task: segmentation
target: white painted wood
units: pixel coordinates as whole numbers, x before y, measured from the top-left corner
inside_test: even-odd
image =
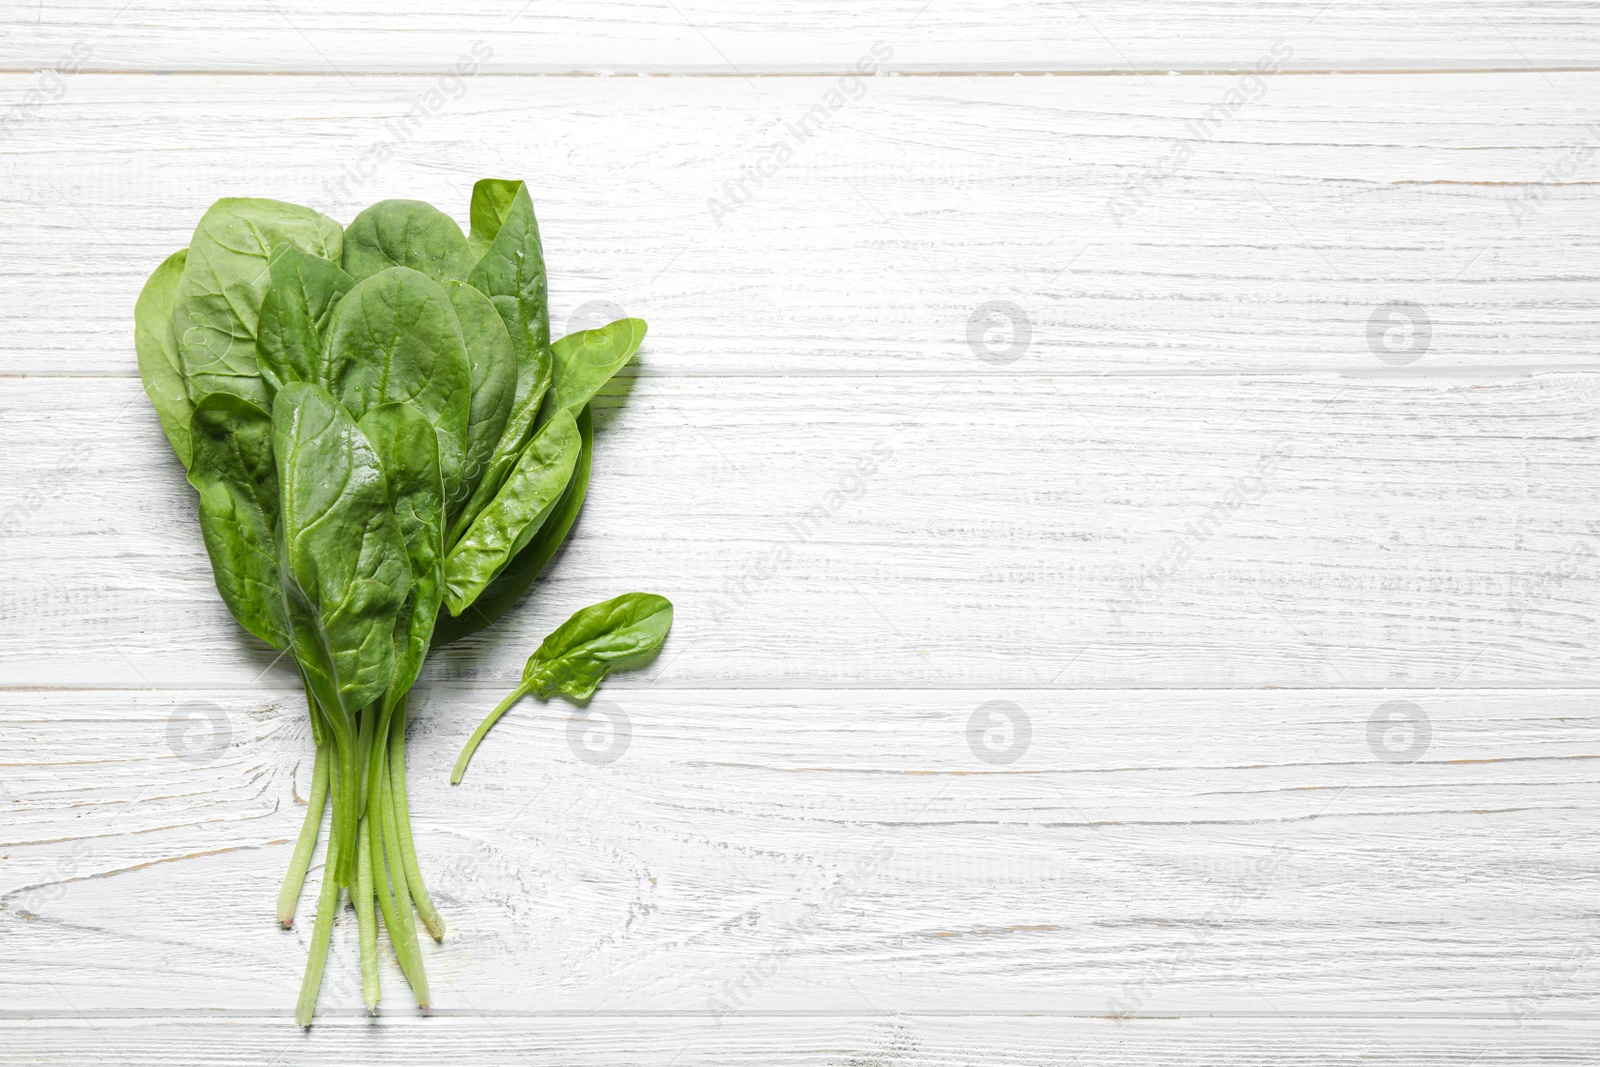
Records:
[[[559,79],[473,78],[379,162],[413,106],[428,107],[438,79],[71,76],[61,98],[18,120],[1,146],[7,222],[0,234],[0,373],[132,374],[131,305],[149,270],[187,239],[202,210],[220,194],[258,194],[323,205],[343,221],[381,197],[423,197],[464,217],[472,180],[490,173],[530,179],[543,225],[558,333],[588,301],[605,300],[652,323],[644,374],[1051,374],[1337,370],[1423,372],[1468,367],[1595,366],[1596,287],[1600,282],[1600,74],[1273,77],[1229,118],[1195,125],[1240,90],[1240,78],[875,78],[802,144],[786,130],[837,90],[834,79]],[[779,143],[795,155],[737,206],[724,189],[750,166],[776,164]],[[994,300],[1016,305],[1032,339],[1001,367],[979,356],[1008,353],[1019,336],[1005,317],[980,310]],[[1430,321],[1430,341],[1379,310],[1394,303],[1421,305]],[[0,76],[0,97],[26,93],[35,77]]]
[[[1600,671],[1593,633],[1598,559],[1592,448],[1600,376],[1570,373],[1494,379],[1430,380],[1317,377],[1067,378],[640,378],[599,401],[594,476],[582,520],[545,582],[494,632],[430,656],[426,677],[513,680],[536,643],[575,608],[634,588],[661,592],[679,607],[672,641],[652,669],[608,682],[618,688],[753,686],[1103,686],[1594,685]],[[7,685],[228,686],[293,682],[292,667],[234,625],[216,595],[193,514],[193,497],[135,380],[23,378],[0,381],[0,448],[11,474],[0,486],[0,519],[8,523],[0,574],[7,626],[0,633],[0,676]]]
[[[1600,988],[1595,945],[1596,691],[1422,690],[1041,692],[1036,690],[607,690],[598,707],[625,731],[575,720],[564,703],[520,705],[492,731],[460,786],[447,785],[449,764],[499,687],[426,685],[407,746],[419,855],[449,927],[445,943],[425,946],[438,1009],[459,1015],[498,1014],[688,1012],[712,1023],[722,1012],[1192,1014],[1498,1017],[1505,1026],[1576,1015],[1592,1021]],[[271,915],[308,783],[309,744],[298,692],[261,689],[0,693],[6,759],[0,988],[8,1012],[70,1017],[214,1012],[289,1016],[308,930],[279,931]],[[337,933],[326,1008],[360,1010],[352,930]],[[1013,726],[974,717],[989,701],[1011,701]],[[407,1015],[399,972],[388,967],[386,1008]]]
[[[0,13],[0,484],[0,1062],[1370,1064],[1588,1063],[1596,1040],[1595,811],[1594,488],[1597,25],[1592,5],[1566,2],[1018,3],[661,3],[173,5],[43,1]],[[143,278],[217,195],[250,193],[316,203],[343,219],[382,196],[421,196],[463,214],[470,181],[487,173],[529,177],[544,225],[558,333],[596,299],[652,321],[640,363],[597,404],[600,442],[590,507],[549,581],[496,632],[433,657],[409,743],[419,847],[452,934],[427,950],[440,1017],[415,1018],[390,959],[382,1022],[359,1019],[353,937],[340,929],[316,1031],[290,1026],[308,925],[280,932],[270,914],[306,787],[309,751],[291,672],[233,626],[214,596],[185,486],[133,379],[130,307]],[[565,705],[524,704],[495,729],[460,788],[445,784],[457,748],[539,638],[574,608],[627,588],[659,590],[679,605],[675,635],[654,667],[609,681],[598,706],[628,725],[620,757],[599,763]],[[783,142],[796,153],[738,205],[726,189]],[[1383,348],[1424,336],[1380,308],[1421,305],[1432,334],[1415,361]],[[837,79],[877,42],[888,73],[1008,75]],[[1016,305],[1030,334],[1013,363],[983,360],[1016,338],[991,301]],[[1281,69],[1437,73],[1240,77],[1275,49]],[[784,131],[818,103],[831,113],[804,139]],[[503,77],[516,72],[707,75],[702,77]],[[440,79],[464,55],[479,63],[469,79]],[[984,717],[1000,700],[1026,731]]]
[[[1041,1018],[1036,1016],[728,1019],[717,1025],[698,1019],[622,1015],[578,1018],[383,1018],[381,1026],[351,1018],[325,1020],[307,1037],[285,1021],[251,1017],[94,1019],[93,1029],[66,1019],[0,1023],[0,1062],[57,1065],[201,1062],[220,1065],[328,1063],[431,1067],[443,1062],[694,1067],[740,1063],[759,1067],[921,1063],[1075,1067],[1086,1063],[1111,1067],[1263,1067],[1288,1063],[1310,1067],[1343,1067],[1354,1060],[1371,1067],[1473,1067],[1480,1064],[1562,1067],[1588,1062],[1599,1037],[1592,1022],[1542,1021],[1518,1028],[1499,1021],[1284,1018],[1142,1020],[1121,1025],[1108,1020]]]
[[[245,6],[209,0],[179,5],[139,0],[43,0],[12,4],[0,22],[0,64],[36,70],[83,46],[93,67],[120,70],[233,70],[345,72],[448,69],[458,57],[487,47],[489,69],[507,72],[690,72],[734,75],[778,71],[847,69],[878,40],[892,47],[894,68],[907,71],[1102,71],[1246,68],[1276,40],[1293,45],[1298,64],[1321,69],[1593,66],[1600,57],[1600,18],[1583,0],[1425,0],[1290,0],[1085,0],[1079,3],[1040,3],[1023,0],[895,0],[867,5],[815,0],[752,4],[728,0],[624,0],[455,3],[283,0]]]

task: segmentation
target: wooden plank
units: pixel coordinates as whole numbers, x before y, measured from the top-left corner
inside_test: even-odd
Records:
[[[645,1067],[745,1064],[760,1067],[914,1063],[1062,1067],[1091,1063],[1105,1067],[1261,1067],[1291,1063],[1308,1067],[1339,1067],[1356,1059],[1371,1067],[1472,1067],[1476,1064],[1564,1067],[1587,1061],[1598,1038],[1593,1021],[1539,1021],[1523,1027],[1463,1020],[1191,1019],[1143,1020],[1122,1025],[1104,1020],[1010,1016],[987,1018],[853,1017],[728,1019],[715,1024],[700,1019],[626,1015],[593,1017],[383,1019],[381,1027],[352,1018],[322,1020],[308,1037],[287,1021],[254,1017],[94,1019],[91,1026],[61,1021],[0,1022],[0,1062],[44,1065],[209,1063],[224,1067],[235,1064],[370,1063],[393,1067],[432,1067],[440,1061],[482,1063],[636,1064]]]
[[[1296,0],[1286,3],[1173,0],[1102,0],[1072,4],[907,0],[863,6],[816,0],[753,6],[729,0],[611,0],[582,4],[566,0],[530,4],[469,0],[446,7],[410,0],[384,4],[347,0],[318,4],[305,0],[239,5],[207,0],[178,7],[114,0],[15,5],[0,24],[0,64],[35,70],[87,49],[83,62],[101,70],[446,71],[461,57],[481,54],[488,69],[513,72],[691,72],[736,75],[776,71],[847,69],[878,40],[891,50],[893,68],[906,71],[1103,71],[1247,68],[1275,42],[1292,47],[1295,63],[1319,69],[1507,67],[1557,67],[1595,61],[1600,25],[1591,6],[1568,0],[1506,0],[1482,4],[1453,0],[1406,4],[1390,0]]]
[[[1570,373],[1466,381],[1311,377],[820,379],[643,378],[617,386],[599,401],[594,483],[573,540],[532,595],[492,631],[431,656],[425,677],[512,681],[536,643],[576,608],[635,588],[667,594],[678,607],[674,635],[659,661],[618,686],[1106,686],[1591,685],[1600,674],[1593,631],[1597,565],[1592,436],[1599,375]],[[292,669],[232,623],[216,594],[193,514],[193,497],[135,380],[26,378],[0,381],[0,448],[12,473],[0,487],[4,616],[26,622],[0,630],[0,676],[8,685],[231,686],[294,680]]]
[[[521,705],[494,729],[458,788],[446,783],[459,746],[502,690],[443,683],[422,687],[407,750],[420,857],[451,933],[426,949],[437,1009],[458,1013],[987,1012],[1168,1015],[1173,1013],[1482,1015],[1522,1021],[1594,1012],[1595,756],[1600,730],[1594,692],[1394,690],[1283,691],[791,690],[607,690],[585,719],[563,703]],[[290,1012],[298,987],[310,923],[279,931],[271,915],[309,781],[309,742],[296,691],[0,692],[7,764],[0,986],[8,1012]],[[360,1011],[352,929],[339,929],[324,1006]],[[407,1015],[400,974],[386,958],[387,1007]]]
[[[451,99],[431,79],[76,76],[65,81],[64,96],[10,122],[0,149],[8,224],[0,234],[0,374],[131,374],[131,304],[150,269],[187,238],[204,207],[221,194],[258,194],[320,205],[344,220],[381,197],[423,197],[463,216],[474,178],[518,174],[532,180],[544,230],[558,334],[623,309],[653,324],[638,374],[1046,374],[1339,370],[1423,373],[1470,368],[1593,367],[1600,232],[1599,74],[1318,77],[878,78],[854,83],[849,98],[828,78],[654,79],[472,78]],[[36,79],[0,75],[0,93],[23,95]]]

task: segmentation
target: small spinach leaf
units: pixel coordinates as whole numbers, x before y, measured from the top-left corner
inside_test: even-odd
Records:
[[[232,394],[214,393],[200,400],[191,419],[192,464],[187,478],[199,495],[199,520],[219,593],[238,622],[252,634],[278,649],[288,647],[288,627],[280,584],[274,531],[279,517],[278,483],[272,448],[272,418],[263,410]]]
[[[342,266],[357,282],[393,266],[409,267],[428,275],[436,281],[465,280],[476,262],[459,225],[445,213],[422,201],[396,199],[381,201],[361,211],[345,230]]]
[[[662,646],[670,629],[674,610],[666,598],[646,593],[629,593],[579,610],[545,639],[526,663],[521,684],[484,719],[464,747],[452,772],[452,784],[458,784],[475,750],[492,725],[522,697],[531,693],[544,700],[557,692],[577,702],[587,701],[610,670],[638,666]]]
[[[581,448],[581,438],[572,415],[562,412],[529,442],[516,466],[492,502],[451,549],[445,563],[445,602],[452,615],[459,615],[531,539],[560,498],[571,479]]]
[[[406,267],[392,267],[357,283],[335,307],[321,380],[357,421],[378,404],[411,401],[425,415],[438,433],[440,462],[447,500],[457,498],[462,481],[471,405],[471,369],[458,319],[444,290],[427,276]]]
[[[317,382],[322,353],[335,306],[356,282],[336,264],[286,243],[276,246],[269,260],[269,286],[262,304],[258,330],[257,353],[260,373],[271,395],[290,381]]]
[[[609,671],[641,663],[643,659],[657,651],[666,639],[673,617],[673,607],[666,598],[653,594],[629,593],[579,610],[546,638],[525,666],[522,687],[544,699],[557,692],[576,701],[588,700]]]
[[[190,465],[192,452],[189,431],[193,409],[183,377],[183,366],[177,347],[172,315],[175,306],[177,285],[182,276],[188,249],[182,249],[165,259],[149,277],[135,304],[135,344],[141,380],[174,451],[187,470]]]

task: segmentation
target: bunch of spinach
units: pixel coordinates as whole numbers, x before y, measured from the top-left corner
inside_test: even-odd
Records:
[[[364,998],[370,1010],[378,1001],[378,914],[420,1006],[430,1001],[413,914],[437,940],[445,931],[417,864],[406,799],[404,747],[408,695],[429,650],[491,624],[519,599],[565,539],[585,498],[593,445],[589,400],[641,345],[646,324],[631,318],[550,341],[545,265],[531,198],[522,182],[488,179],[474,185],[468,234],[444,213],[421,201],[385,200],[361,212],[347,228],[308,208],[264,199],[220,199],[201,218],[191,242],[156,268],[136,304],[136,348],[144,386],[197,495],[199,521],[220,594],[237,621],[254,636],[291,655],[304,683],[315,753],[311,800],[279,901],[279,920],[290,925],[331,798],[327,859],[297,1019],[310,1025],[342,889],[358,916]],[[592,625],[571,638],[574,664],[605,643]],[[646,629],[666,635],[654,597]],[[624,631],[640,621],[627,611],[607,619]]]

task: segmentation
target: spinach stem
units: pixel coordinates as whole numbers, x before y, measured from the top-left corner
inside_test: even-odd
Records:
[[[317,911],[310,951],[297,1005],[296,1018],[298,1025],[307,1029],[311,1026],[328,953],[334,921],[339,906],[340,886],[337,874],[341,848],[337,822],[331,826],[328,852],[325,861]]]
[[[357,745],[357,764],[363,771],[367,768],[374,737],[375,722],[377,715],[377,706],[375,702],[358,712]],[[364,774],[360,779],[359,790],[358,813],[364,814],[366,810],[368,791],[367,779]]]
[[[341,843],[335,877],[342,885],[349,886],[354,884],[359,815],[358,805],[360,786],[358,771],[357,738],[348,723],[341,724],[338,716],[331,716],[328,721],[334,732],[338,764],[334,797],[334,826],[337,840]]]
[[[374,884],[372,866],[372,821],[369,815],[360,820],[356,882],[351,895],[358,922],[363,999],[369,1014],[375,1014],[381,994],[379,967],[377,953],[377,923],[374,908]]]
[[[480,724],[474,732],[460,754],[452,772],[451,781],[453,785],[459,783],[474,752],[491,727],[519,700],[531,692],[533,687],[524,685],[518,687],[499,704]]]
[[[411,899],[403,864],[394,808],[388,797],[390,785],[386,759],[380,766],[380,790],[374,794],[374,803],[382,814],[379,826],[384,851],[374,850],[373,861],[374,872],[381,877],[385,854],[388,862],[388,879],[383,886],[392,886],[394,899],[391,907],[387,891],[381,893],[379,902],[385,906],[385,921],[398,958],[411,984],[419,1007],[427,1011],[432,1001],[417,938]]]
[[[365,786],[369,806],[374,792],[378,787],[379,769],[386,750],[390,726],[396,705],[404,701],[404,696],[394,697],[391,690],[386,692],[379,702],[372,707],[379,710],[375,728],[365,760]],[[382,823],[377,821],[374,828],[381,833]]]
[[[417,860],[406,793],[404,742],[409,699],[403,696],[397,704],[397,713],[391,727],[387,771],[391,786],[391,798],[395,813],[403,869],[408,889],[418,914],[434,939],[441,943],[445,932],[445,925],[425,887]]]
[[[310,865],[317,840],[329,790],[329,744],[325,740],[316,747],[311,790],[306,814],[278,900],[278,920],[286,928],[292,925],[299,897]]]

